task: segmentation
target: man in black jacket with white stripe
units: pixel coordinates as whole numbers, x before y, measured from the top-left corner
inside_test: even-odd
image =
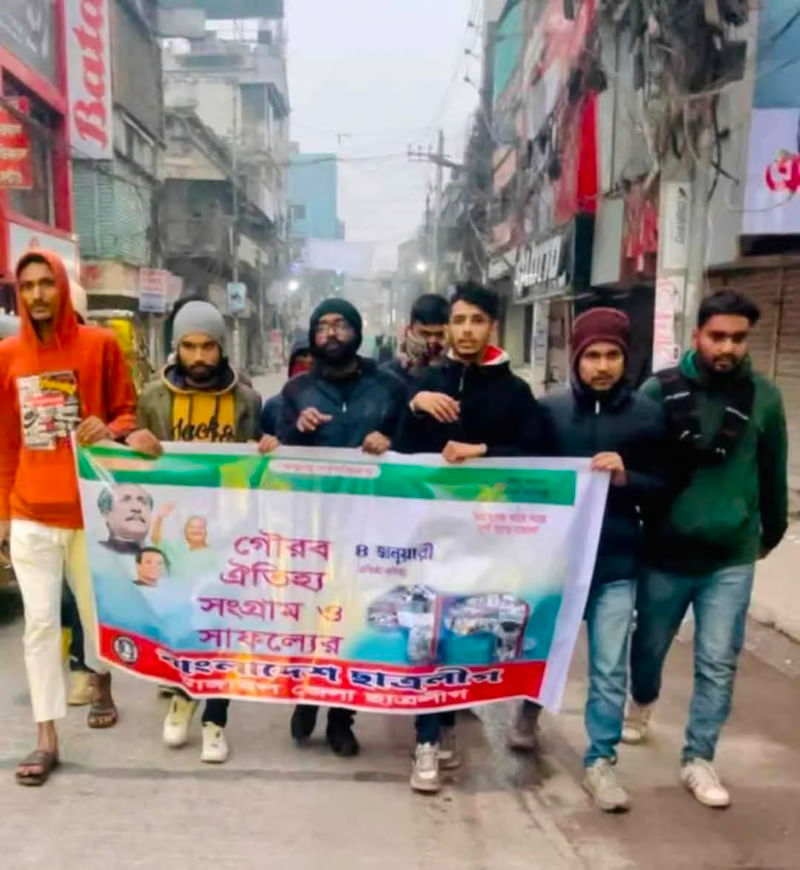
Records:
[[[489,341],[497,325],[500,304],[497,293],[473,283],[458,285],[450,305],[448,328],[449,349],[444,364],[426,369],[404,416],[395,445],[398,452],[439,452],[448,463],[459,463],[487,456],[540,456],[550,453],[549,431],[541,407],[537,404],[527,383],[511,372],[508,355]],[[418,715],[416,722],[417,744],[411,777],[411,787],[418,792],[437,792],[441,786],[440,769],[454,768],[460,763],[455,738],[455,713],[449,712]]]
[[[643,511],[655,507],[666,491],[663,414],[657,403],[634,390],[625,377],[630,324],[626,314],[611,308],[594,308],[577,317],[572,335],[573,375],[571,390],[546,397],[540,403],[548,414],[556,456],[592,457],[592,468],[612,474],[595,569],[585,615],[589,642],[589,688],[585,716],[589,747],[584,758],[585,772],[584,786],[599,808],[610,812],[628,809],[628,796],[615,777],[616,747],[621,738],[626,694],[629,640],[640,568]],[[512,749],[534,750],[539,706],[524,701],[508,739]]]

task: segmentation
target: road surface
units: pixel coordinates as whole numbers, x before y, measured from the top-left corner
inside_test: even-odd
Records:
[[[177,752],[161,745],[160,732],[165,705],[153,686],[122,674],[115,683],[122,718],[116,730],[93,732],[85,727],[85,709],[72,709],[62,728],[63,766],[43,789],[21,789],[13,780],[14,765],[31,747],[32,730],[22,660],[20,620],[7,620],[0,627],[0,835],[7,868],[156,870],[207,867],[236,870],[363,870],[632,870],[795,870],[800,864],[800,707],[798,647],[761,629],[751,635],[751,650],[743,656],[734,716],[718,760],[735,799],[731,810],[720,812],[701,808],[677,783],[677,756],[689,690],[690,646],[684,641],[673,649],[652,746],[621,749],[620,771],[632,793],[634,808],[627,816],[605,816],[594,809],[579,787],[585,656],[579,648],[562,714],[544,722],[544,752],[535,760],[510,756],[502,742],[510,705],[483,708],[479,719],[464,713],[459,725],[467,762],[437,797],[412,795],[407,784],[413,732],[409,718],[359,714],[357,725],[364,752],[356,759],[338,759],[328,752],[320,738],[306,750],[296,750],[288,734],[288,706],[234,703],[228,731],[233,753],[227,765],[212,768],[199,762],[199,721],[194,723],[191,745]]]

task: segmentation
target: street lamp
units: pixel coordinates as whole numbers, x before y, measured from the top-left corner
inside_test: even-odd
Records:
[[[297,279],[293,279],[288,282],[287,288],[288,287],[288,292],[293,293],[300,289],[300,283]]]
[[[418,273],[423,274],[428,271],[428,264],[423,260],[419,260],[416,264],[415,268]]]

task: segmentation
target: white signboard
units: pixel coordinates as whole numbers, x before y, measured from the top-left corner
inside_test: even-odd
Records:
[[[63,260],[71,279],[78,280],[79,276],[79,257],[77,244],[74,238],[66,238],[62,236],[37,230],[13,221],[8,221],[9,235],[9,263],[12,270],[21,256],[31,249],[42,249],[51,251],[59,256]]]
[[[246,285],[241,282],[230,282],[227,284],[228,304],[228,309],[231,314],[240,314],[244,312],[246,307]]]
[[[800,233],[800,132],[800,109],[754,109],[752,114],[742,230],[744,235],[779,235]]]
[[[171,274],[167,270],[143,268],[139,273],[139,310],[143,312],[164,313],[167,308],[167,300]]]
[[[691,186],[685,182],[670,182],[662,185],[663,209],[662,215],[661,254],[660,268],[667,270],[686,270],[688,262],[691,193]]]
[[[65,0],[69,136],[75,157],[96,160],[111,160],[113,156],[112,72],[110,54],[110,0]]]
[[[680,356],[680,350],[675,330],[675,315],[683,311],[685,284],[684,278],[670,277],[659,279],[656,286],[653,343],[653,370],[658,371],[676,365]]]

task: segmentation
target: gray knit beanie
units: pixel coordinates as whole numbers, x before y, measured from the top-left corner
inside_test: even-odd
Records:
[[[190,334],[204,334],[210,336],[224,349],[226,330],[223,316],[213,304],[200,300],[192,300],[183,306],[175,317],[173,325],[173,342],[176,347],[183,337]]]

